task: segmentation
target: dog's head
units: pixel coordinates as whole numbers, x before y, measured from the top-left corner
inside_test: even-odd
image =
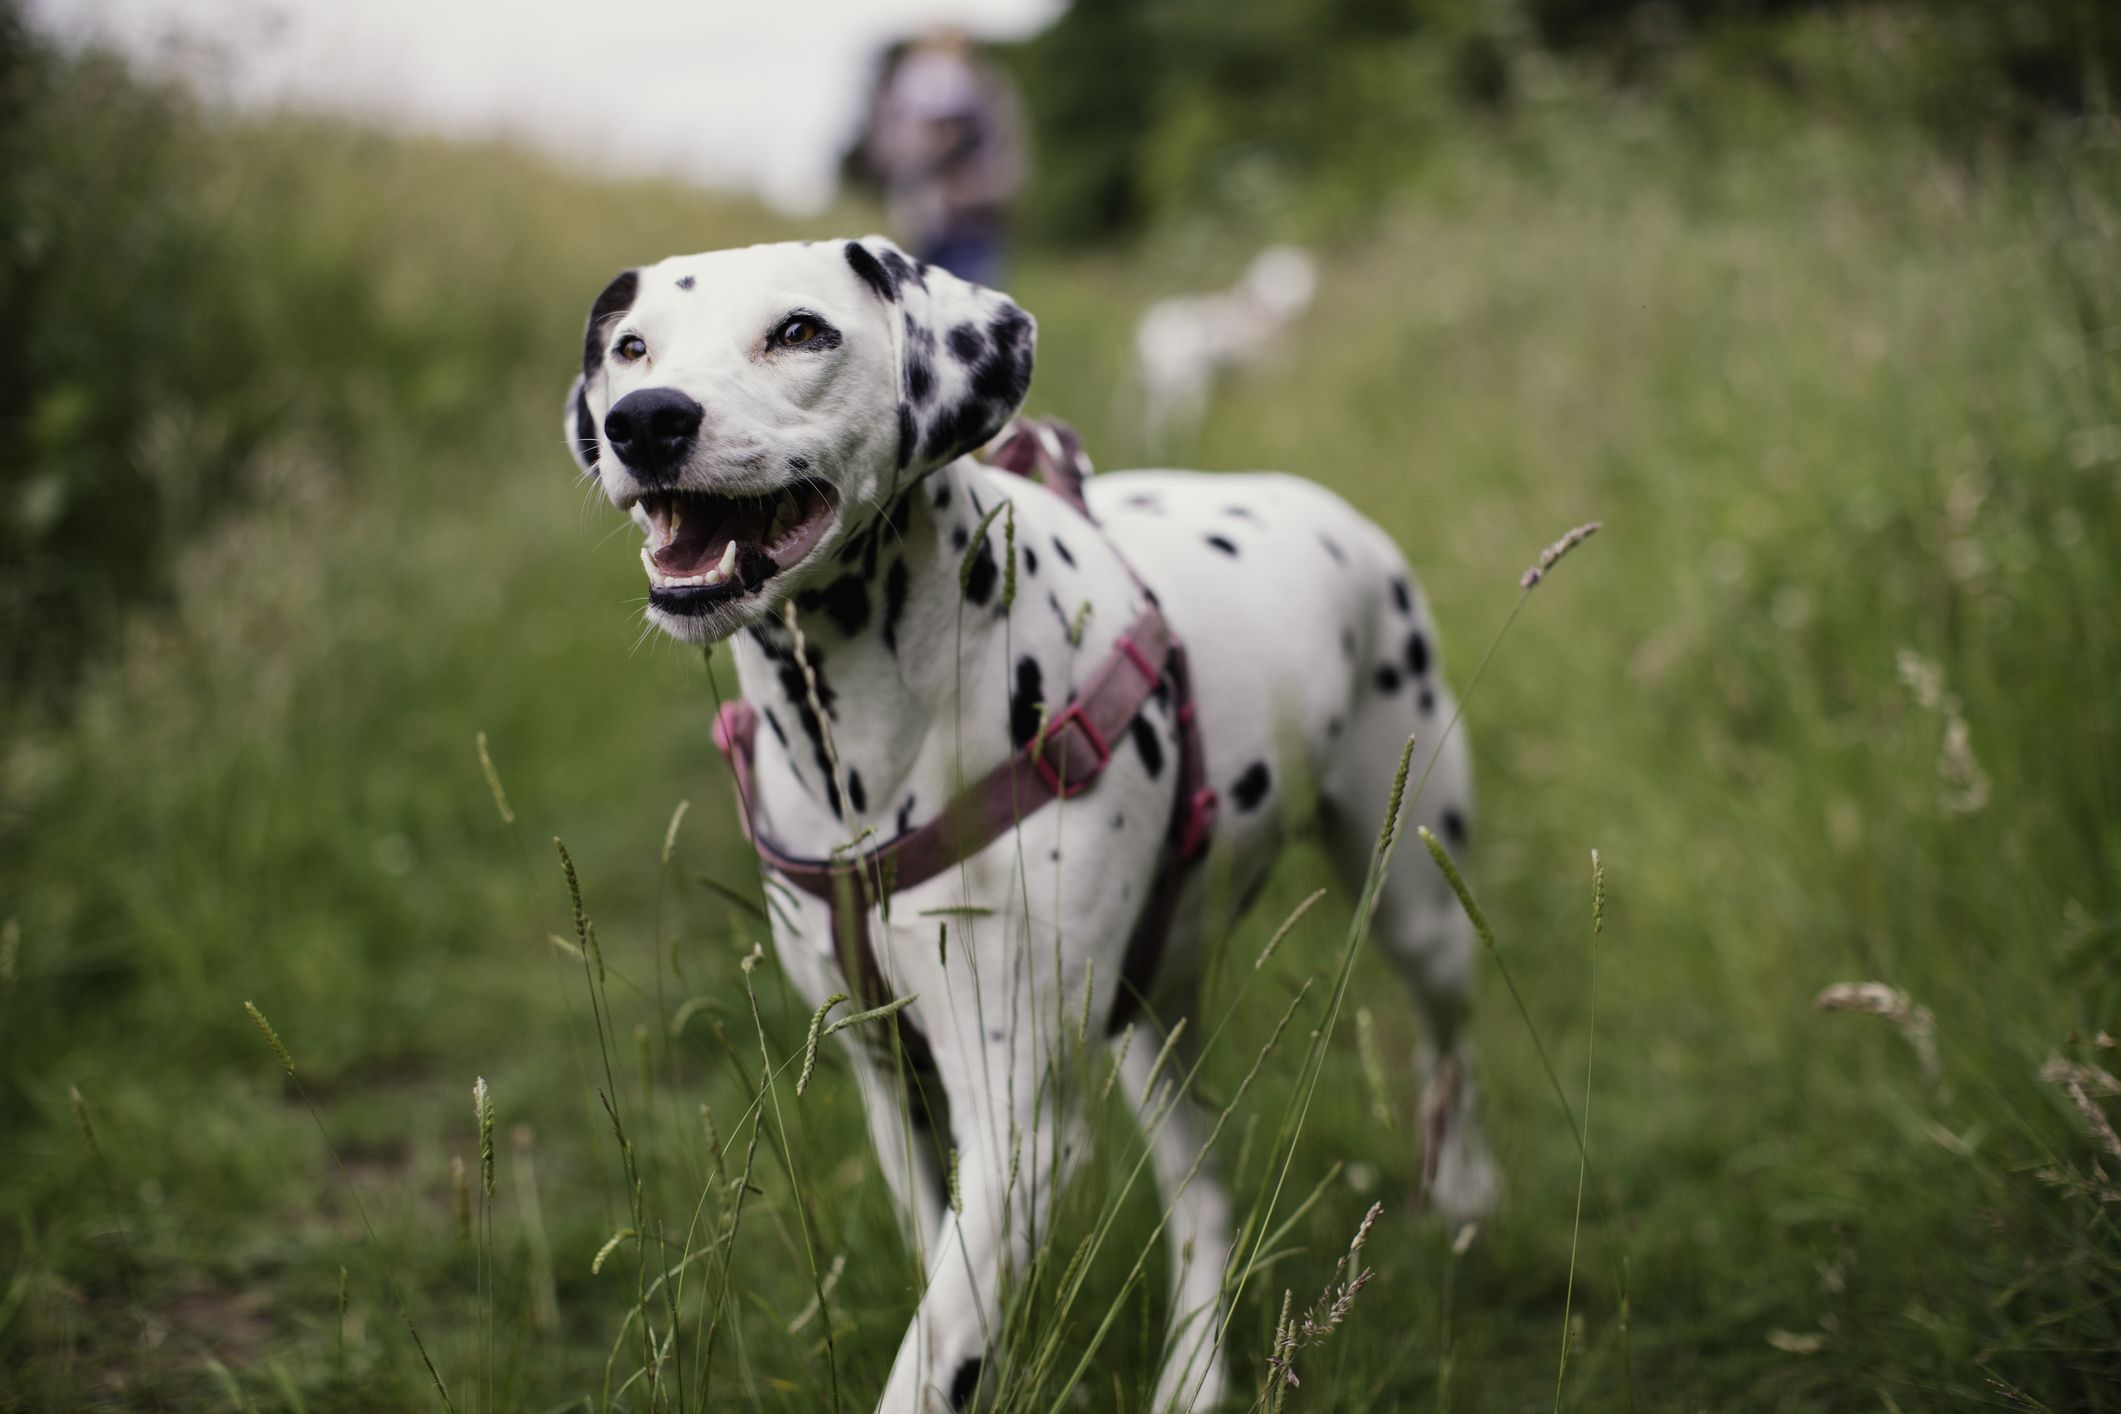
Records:
[[[777,244],[673,258],[616,276],[590,308],[581,371],[568,396],[565,429],[579,466],[645,530],[650,621],[687,642],[712,642],[772,613],[789,594],[822,577],[833,554],[921,476],[992,439],[1021,405],[1031,376],[1035,326],[1007,297],[916,262],[881,237],[857,241]]]

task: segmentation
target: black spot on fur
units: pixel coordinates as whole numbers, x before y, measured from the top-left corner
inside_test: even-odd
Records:
[[[1394,576],[1391,581],[1391,588],[1396,608],[1403,614],[1411,612],[1411,598],[1408,584],[1403,577]]]
[[[897,834],[902,835],[910,833],[912,814],[915,803],[915,797],[909,794],[898,811],[896,820]]]
[[[1468,831],[1465,819],[1458,810],[1448,808],[1443,812],[1441,824],[1446,842],[1463,847],[1468,838]]]
[[[745,589],[755,589],[778,572],[779,566],[763,548],[754,544],[745,544],[740,548],[735,568],[738,583]]]
[[[938,479],[936,490],[933,499],[933,507],[939,510],[947,508],[951,498],[951,490],[950,483],[943,479]]]
[[[1031,347],[1026,337],[1030,327],[1028,317],[1012,306],[1002,311],[990,324],[993,350],[971,366],[971,387],[973,394],[987,405],[987,410],[998,419],[1022,401],[1028,389],[1032,368]]]
[[[1345,554],[1343,550],[1335,540],[1324,533],[1320,533],[1318,538],[1322,546],[1336,563],[1345,563]]]
[[[1041,667],[1035,657],[1026,654],[1017,663],[1015,687],[1010,700],[1011,739],[1019,749],[1028,744],[1037,733],[1044,696]]]
[[[1121,813],[1116,813],[1111,817],[1110,828],[1116,832],[1124,829],[1125,823],[1125,816]]]
[[[1160,775],[1164,760],[1162,744],[1159,740],[1155,729],[1146,716],[1137,713],[1130,725],[1130,735],[1141,756],[1148,775],[1153,779]]]
[[[845,258],[852,269],[879,297],[887,301],[895,301],[897,297],[896,283],[875,255],[857,241],[849,240],[844,247]]]
[[[982,1359],[975,1357],[961,1364],[952,1379],[950,1396],[953,1409],[966,1408],[978,1388],[982,1365]]]
[[[1064,543],[1056,536],[1053,543],[1056,552],[1064,563],[1073,569],[1076,565],[1076,561]]]
[[[790,471],[798,473],[807,471],[811,465],[807,457],[798,454],[788,456],[786,464]]]
[[[1425,636],[1420,631],[1416,631],[1408,637],[1405,647],[1405,660],[1408,671],[1411,675],[1418,677],[1426,673],[1430,664],[1430,651]]]
[[[849,768],[847,788],[849,798],[854,810],[859,813],[866,811],[866,792],[858,770]]]
[[[930,458],[939,460],[956,456],[985,440],[981,430],[988,425],[988,415],[983,407],[972,401],[963,401],[941,411],[928,429],[922,444],[923,453]]]
[[[1432,713],[1435,709],[1436,701],[1434,692],[1425,687],[1420,693],[1418,700],[1419,710],[1424,714]]]
[[[909,575],[903,559],[895,559],[886,574],[884,590],[885,602],[882,636],[887,648],[895,653],[897,646],[897,631],[908,597]]]
[[[953,527],[951,537],[954,548],[962,552],[969,544],[969,533],[966,527],[961,525]]]
[[[586,380],[577,388],[575,411],[575,438],[580,462],[590,468],[589,474],[593,477],[598,476],[599,449],[597,429],[587,403],[587,385]]]
[[[1232,505],[1223,508],[1223,513],[1230,516],[1258,523],[1258,517],[1250,508],[1239,505]]]
[[[763,714],[769,726],[780,745],[784,748],[788,745],[787,735],[778,718],[771,708],[767,708]]]
[[[1233,542],[1218,534],[1206,536],[1206,543],[1211,547],[1233,558],[1239,556],[1239,550]]]
[[[1023,548],[1023,561],[1026,573],[1030,575],[1036,575],[1038,567],[1038,561],[1035,549],[1027,544]]]
[[[1337,716],[1330,719],[1327,725],[1327,731],[1330,738],[1338,738],[1344,730],[1345,724],[1343,719]]]
[[[973,553],[973,558],[965,592],[969,602],[983,607],[992,596],[1000,572],[992,547],[991,537],[983,536],[979,545]]]
[[[627,270],[614,277],[594,301],[585,330],[583,357],[583,372],[585,380],[593,376],[602,365],[605,354],[604,341],[609,322],[626,312],[635,302],[638,285],[638,271]]]
[[[694,288],[696,281],[694,275],[687,274],[679,278],[676,282],[676,287],[682,291],[689,291]]]
[[[908,392],[914,404],[925,404],[933,394],[935,386],[935,376],[932,364],[924,355],[909,351],[906,374]]]
[[[918,431],[911,407],[907,404],[901,403],[897,406],[898,430],[897,466],[901,469],[906,468],[912,460],[918,441]]]
[[[910,282],[925,290],[925,267],[917,268],[896,250],[886,249],[880,258],[882,264],[889,273],[895,290]]]
[[[1154,495],[1146,493],[1136,493],[1125,498],[1123,503],[1128,507],[1152,513],[1161,513],[1162,507],[1160,500]]]
[[[952,354],[962,363],[969,365],[984,356],[987,351],[986,338],[976,326],[968,322],[958,324],[950,330],[947,341]]]
[[[1344,628],[1341,637],[1341,645],[1344,656],[1351,659],[1356,656],[1357,646],[1356,636],[1352,628]]]
[[[1376,668],[1374,676],[1375,685],[1379,691],[1388,695],[1396,692],[1401,684],[1401,676],[1397,667],[1389,663],[1379,663]]]
[[[866,626],[870,612],[870,599],[863,580],[859,575],[847,574],[839,577],[821,590],[806,590],[797,596],[797,605],[805,614],[822,610],[844,636],[852,637]]]
[[[810,742],[815,763],[826,784],[829,805],[837,818],[842,812],[842,804],[830,757],[826,751],[821,720],[812,708],[803,673],[791,645],[756,625],[750,631],[752,638],[775,664],[777,682]],[[816,699],[828,715],[832,713],[837,696],[826,675],[824,651],[813,643],[806,648],[806,656],[816,681]],[[785,745],[787,738],[769,712],[769,721]]]
[[[1233,798],[1241,810],[1248,811],[1257,808],[1268,792],[1270,785],[1269,770],[1263,762],[1256,761],[1247,767],[1232,787]]]

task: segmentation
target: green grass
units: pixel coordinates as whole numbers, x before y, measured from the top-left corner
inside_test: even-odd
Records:
[[[1394,1128],[1374,1121],[1352,1025],[1333,1032],[1278,1214],[1334,1171],[1230,1326],[1236,1369],[1259,1388],[1285,1286],[1307,1301],[1374,1200],[1373,1280],[1329,1344],[1300,1356],[1288,1408],[1542,1409],[1552,1403],[1572,1247],[1577,1245],[1565,1403],[1581,1408],[2112,1407],[2121,1384],[2121,1251],[2113,1205],[2071,1192],[2097,1156],[2071,1100],[2036,1075],[2051,1050],[2114,1067],[2092,1038],[2121,1028],[2121,363],[2121,175],[2110,135],[1968,169],[1893,131],[1853,132],[1750,99],[1707,128],[1655,104],[1560,96],[1426,158],[1376,223],[1326,241],[1321,302],[1277,365],[1232,384],[1187,463],[1288,468],[1331,484],[1394,531],[1425,579],[1462,685],[1542,544],[1583,519],[1607,526],[1531,596],[1469,710],[1481,789],[1472,881],[1566,1088],[1589,1037],[1589,849],[1607,863],[1588,1192],[1574,1245],[1578,1152],[1523,1023],[1490,970],[1476,1027],[1508,1205],[1463,1251],[1413,1212],[1412,1015],[1367,953],[1352,974],[1400,1088]],[[210,125],[195,140],[224,238],[248,259],[247,302],[295,409],[257,460],[261,498],[188,547],[169,603],[132,617],[61,718],[14,716],[0,777],[0,910],[19,936],[0,1014],[0,1407],[306,1408],[433,1407],[434,1389],[394,1307],[392,1275],[459,1409],[595,1407],[638,1366],[636,1248],[590,1261],[633,1217],[599,1090],[604,1068],[551,839],[568,840],[606,956],[611,1062],[650,1217],[676,1242],[709,1171],[702,1102],[741,1170],[760,1048],[739,966],[758,930],[696,877],[749,884],[698,656],[640,636],[629,534],[572,479],[557,417],[586,301],[623,264],[789,230],[733,203],[661,186],[603,186],[503,152],[386,141],[320,125]],[[852,1089],[828,1052],[808,1093],[769,1104],[716,1342],[716,1407],[861,1408],[879,1387],[910,1311],[912,1271],[878,1188]],[[1176,228],[1135,250],[1025,260],[1011,289],[1042,321],[1033,409],[1071,418],[1107,467],[1140,456],[1122,386],[1130,317],[1153,294],[1231,274],[1266,234]],[[1118,1303],[1072,1408],[1140,1407],[1158,1302],[1122,1286],[1156,1210],[1136,1188],[1050,1352],[1067,1372]],[[1328,991],[1352,900],[1335,893],[1284,942],[1200,1076],[1211,1106],[1227,1101],[1304,978]],[[1246,1094],[1218,1153],[1244,1208],[1260,1193],[1315,1006]],[[1888,1023],[1812,1009],[1825,984],[1887,980],[1935,1011],[1945,1074],[1933,1091]],[[481,1246],[455,1237],[450,1161],[480,1169],[470,1086],[487,1078],[499,1116],[488,1317]],[[1900,680],[1904,648],[1939,667],[1989,787],[1981,809],[1955,814],[1939,765],[1947,724]],[[1114,1125],[1106,1159],[1062,1205],[1057,1265],[1115,1199],[1132,1150]],[[1230,952],[1245,958],[1328,871],[1298,846]],[[799,1053],[808,1016],[768,961],[750,976],[776,1062]],[[341,1163],[242,1012],[249,999],[278,1027]],[[519,821],[501,824],[472,743],[483,731]],[[837,1258],[828,1352],[810,1303]],[[98,1163],[69,1110],[73,1085],[94,1117]],[[796,235],[874,224],[843,212]],[[666,867],[665,826],[691,800]]]

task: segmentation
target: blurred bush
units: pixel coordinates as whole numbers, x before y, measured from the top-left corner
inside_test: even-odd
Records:
[[[1511,105],[1526,70],[1562,57],[1622,85],[1707,82],[1720,88],[1763,82],[1862,118],[1916,121],[1958,144],[2024,136],[2049,117],[2106,109],[2121,81],[2121,11],[2095,0],[1921,0],[1900,4],[1831,5],[1812,0],[1270,0],[1235,8],[1208,0],[1077,0],[1051,28],[1008,52],[1030,109],[1040,169],[1030,228],[1061,243],[1110,238],[1179,212],[1273,219],[1302,231],[1322,231],[1374,205],[1425,156],[1441,126]]]
[[[241,289],[240,253],[218,240],[205,205],[196,146],[184,141],[196,118],[191,104],[172,89],[140,83],[107,55],[62,57],[29,34],[18,13],[0,7],[0,328],[0,560],[0,670],[21,689],[47,687],[79,659],[84,642],[111,630],[121,609],[158,589],[173,545],[234,499],[254,452],[279,416],[281,392],[261,372],[259,332],[242,301],[201,295]]]

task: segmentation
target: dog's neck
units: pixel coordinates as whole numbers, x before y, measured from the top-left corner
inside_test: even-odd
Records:
[[[998,713],[963,709],[1007,688],[1003,595],[1004,529],[998,516],[984,531],[984,550],[973,536],[1007,490],[980,464],[961,457],[904,491],[841,546],[829,571],[793,596],[794,618],[751,628],[732,640],[740,688],[764,719],[756,740],[766,821],[781,847],[812,855],[828,853],[872,826],[879,841],[939,811],[951,791],[937,758],[944,752],[965,779],[975,778],[1012,750]]]

